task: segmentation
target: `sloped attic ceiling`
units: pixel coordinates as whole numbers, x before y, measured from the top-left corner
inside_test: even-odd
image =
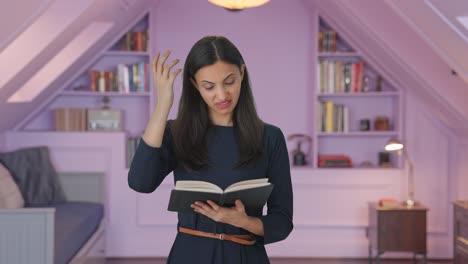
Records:
[[[313,9],[318,9],[326,18],[352,45],[360,47],[365,56],[374,65],[378,66],[387,77],[396,82],[399,87],[421,99],[431,106],[431,113],[457,134],[464,136],[468,135],[468,106],[465,102],[468,97],[468,85],[461,77],[452,75],[452,69],[459,66],[454,61],[450,62],[444,59],[441,54],[435,50],[432,38],[423,37],[410,20],[403,18],[402,14],[398,12],[399,4],[417,3],[424,4],[425,0],[406,1],[402,0],[385,0],[381,1],[369,0],[350,1],[346,0],[329,0],[325,1],[317,0],[304,1]],[[424,14],[429,21],[441,19],[433,12]],[[441,30],[448,34],[456,35],[446,24]],[[467,55],[468,50],[465,45],[465,49],[457,51]]]
[[[153,0],[82,0],[78,1],[60,0],[24,0],[20,1],[9,1],[3,5],[2,10],[9,10],[10,14],[1,17],[1,28],[0,70],[1,74],[0,83],[0,132],[13,129],[17,123],[22,121],[37,107],[42,105],[76,72],[114,39],[116,35],[120,32],[157,1]],[[45,81],[50,82],[43,91],[30,101],[11,103],[6,102],[23,86],[29,86],[34,90],[38,83],[42,85]],[[40,71],[48,71],[46,76],[58,75],[55,79],[44,80],[40,75]],[[66,64],[67,57],[75,58]],[[51,61],[55,63],[54,67],[50,67]],[[15,16],[19,19],[11,19]],[[87,43],[90,39],[93,43]]]
[[[40,15],[46,10],[52,1],[50,0],[24,0],[20,1],[16,1],[8,4],[8,8],[4,8],[0,9],[0,17],[2,18],[2,22],[4,21],[8,21],[8,23],[2,23],[0,30],[0,51],[2,51],[13,39],[27,28]]]
[[[468,24],[464,27],[460,20],[463,16],[468,22],[468,1],[464,0],[429,0],[415,1],[393,0],[385,2],[396,11],[400,17],[406,21],[417,32],[427,41],[438,55],[458,73],[458,75],[468,83]]]

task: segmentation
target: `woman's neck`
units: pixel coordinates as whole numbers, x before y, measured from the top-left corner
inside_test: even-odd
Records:
[[[218,116],[218,117],[211,115],[210,118],[211,122],[213,125],[224,126],[233,126],[233,123],[232,116]]]

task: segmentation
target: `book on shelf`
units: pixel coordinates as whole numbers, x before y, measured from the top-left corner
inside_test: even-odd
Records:
[[[317,92],[320,94],[351,93],[368,92],[363,89],[364,67],[364,61],[354,62],[355,63],[349,62],[346,63],[341,61],[326,59],[322,59],[318,61],[317,70],[318,71],[317,78]]]
[[[120,51],[137,51],[141,52],[144,51],[148,51],[148,40],[149,40],[147,31],[129,31],[119,40],[119,44],[118,46]]]
[[[337,48],[337,32],[332,30],[322,30],[324,31],[319,31],[319,41],[318,45],[319,49],[319,52],[336,52]]]
[[[171,192],[170,198],[168,206],[168,211],[181,212],[193,211],[192,204],[197,201],[204,202],[208,200],[215,202],[221,206],[234,206],[235,200],[240,199],[246,208],[262,208],[266,203],[270,195],[273,188],[273,184],[269,182],[267,178],[241,181],[233,184],[224,189],[224,190],[215,184],[204,181],[177,181],[175,187]]]
[[[87,109],[83,108],[56,108],[52,109],[54,118],[54,126],[56,131],[87,131]]]
[[[115,72],[92,70],[89,73],[90,91],[95,92],[121,92],[125,93],[136,92],[149,92],[149,68],[147,63],[143,62],[136,63],[128,65],[124,64],[117,64]]]
[[[336,132],[349,132],[349,111],[348,107],[342,104],[338,104],[331,101],[327,101],[323,102],[319,101],[317,107],[317,128],[318,132],[329,132],[327,133]]]
[[[378,205],[385,208],[398,208],[401,204],[401,202],[393,198],[382,198],[378,200]]]

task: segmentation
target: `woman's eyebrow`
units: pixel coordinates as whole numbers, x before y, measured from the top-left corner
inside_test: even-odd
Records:
[[[231,73],[227,76],[226,76],[224,80],[225,80],[230,77],[230,76],[234,74],[235,73]],[[204,80],[200,81],[202,82],[206,82],[214,84],[215,83],[210,81]]]

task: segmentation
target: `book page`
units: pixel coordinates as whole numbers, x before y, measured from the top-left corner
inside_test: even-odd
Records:
[[[224,192],[226,193],[229,192],[240,190],[253,188],[270,185],[269,181],[268,183],[268,178],[262,178],[260,179],[248,180],[235,183],[227,187]]]
[[[221,188],[214,184],[204,181],[191,181],[188,180],[184,181],[177,181],[174,189],[177,190],[193,191],[204,192],[221,193],[223,192]]]

